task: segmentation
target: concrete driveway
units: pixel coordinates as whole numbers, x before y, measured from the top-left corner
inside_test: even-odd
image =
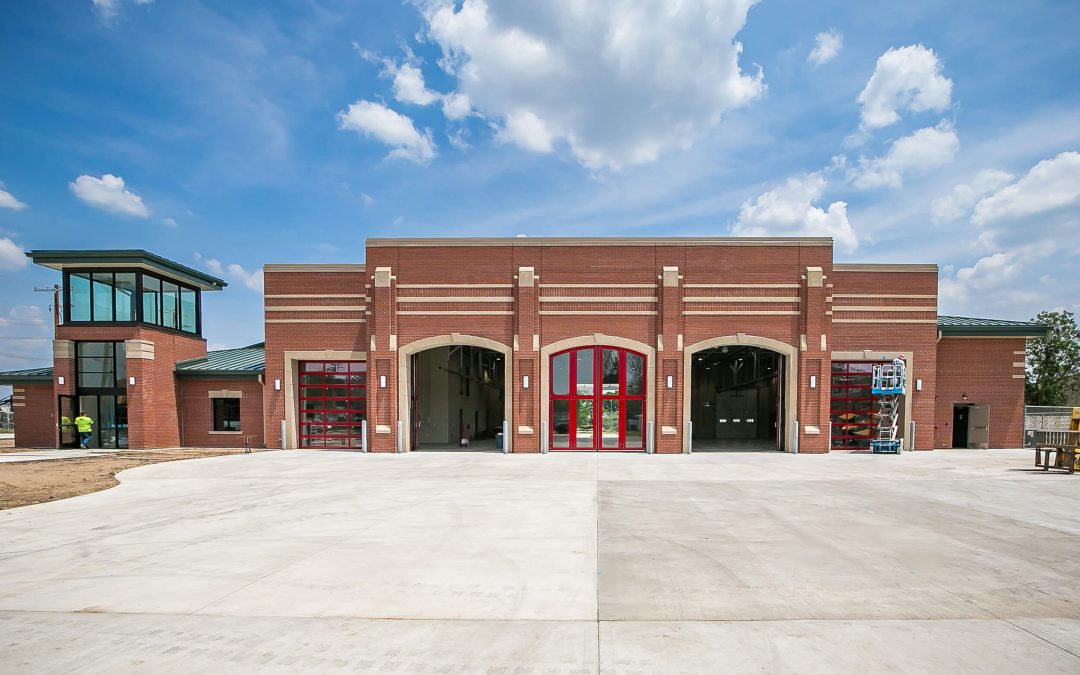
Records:
[[[64,501],[0,512],[0,670],[113,672],[360,671],[408,673],[785,672],[1080,672],[1080,476],[1031,472],[1028,451],[939,451],[898,456],[753,454],[672,456],[565,454],[541,456],[440,453],[395,456],[320,452],[273,452],[158,464],[124,472],[118,488]]]

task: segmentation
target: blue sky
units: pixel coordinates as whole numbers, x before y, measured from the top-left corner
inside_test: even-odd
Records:
[[[48,296],[32,289],[59,281],[56,274],[21,261],[18,251],[34,248],[142,248],[223,276],[231,287],[206,299],[206,335],[212,347],[237,346],[262,339],[259,266],[268,262],[361,262],[365,236],[830,234],[836,238],[838,261],[936,262],[941,265],[941,313],[1023,319],[1049,308],[1079,309],[1080,274],[1080,5],[1074,1],[834,2],[719,0],[681,3],[679,11],[645,0],[544,3],[502,0],[211,2],[168,0],[60,0],[2,4],[0,20],[0,369],[49,364]]]

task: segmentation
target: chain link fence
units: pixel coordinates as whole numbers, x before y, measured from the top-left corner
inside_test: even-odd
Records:
[[[1035,432],[1042,431],[1046,432],[1053,431],[1069,431],[1073,408],[1068,406],[1025,406],[1025,434],[1024,439],[1025,447],[1032,447],[1035,443]]]

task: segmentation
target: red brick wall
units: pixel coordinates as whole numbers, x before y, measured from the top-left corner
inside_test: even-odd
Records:
[[[178,412],[179,398],[175,369],[176,361],[197,358],[206,354],[206,341],[198,337],[179,334],[143,326],[57,326],[56,338],[60,340],[85,341],[109,341],[146,340],[154,343],[154,359],[126,358],[127,375],[136,377],[136,385],[127,387],[129,435],[129,449],[141,449],[175,447],[180,445],[179,417]],[[54,376],[65,376],[65,384],[54,386],[54,395],[75,393],[76,379],[74,359],[57,359],[54,364]]]
[[[182,445],[196,447],[243,447],[245,436],[252,436],[252,447],[263,447],[263,385],[254,379],[234,380],[217,380],[184,378],[179,380],[181,403],[181,435]],[[213,433],[212,401],[208,393],[222,390],[241,393],[240,404],[240,434]]]
[[[15,432],[15,446],[29,448],[56,448],[56,413],[57,405],[52,386],[48,384],[39,385],[13,385],[13,409],[16,421]]]
[[[1024,368],[1012,364],[1024,362],[1025,338],[985,338],[945,337],[938,342],[935,446],[941,448],[952,447],[953,404],[957,403],[978,404],[989,404],[989,444],[991,448],[1010,448],[1022,446],[1024,421]]]
[[[916,423],[915,449],[932,449],[934,443],[935,405],[935,389],[937,381],[937,273],[933,271],[886,271],[878,272],[857,272],[835,271],[832,278],[831,303],[833,326],[831,351],[913,352],[910,365],[908,395],[912,398],[912,418]],[[845,307],[886,307],[893,306],[906,311],[872,311],[864,310],[844,311]],[[918,378],[923,381],[923,391],[916,391],[915,382]],[[849,298],[844,295],[870,295],[879,296]],[[884,321],[880,323],[854,323],[848,321]],[[903,321],[907,323],[885,323],[890,321]],[[905,428],[901,433],[906,437],[908,432]],[[882,297],[891,295],[907,297]]]
[[[356,321],[367,321],[366,309],[370,282],[363,265],[337,266],[297,266],[288,266],[289,272],[269,265],[264,271],[265,355],[266,361],[264,398],[263,435],[266,447],[281,447],[280,425],[285,416],[285,351],[331,351],[368,352],[367,325]],[[283,307],[327,308],[327,311],[279,311]],[[275,379],[283,385],[280,390],[274,389]],[[366,308],[362,311],[351,309],[359,306]],[[326,296],[361,296],[357,297],[330,297]]]

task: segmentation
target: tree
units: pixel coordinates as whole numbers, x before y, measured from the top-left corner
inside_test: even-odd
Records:
[[[1027,405],[1063,405],[1080,375],[1080,330],[1071,311],[1042,311],[1032,320],[1048,327],[1046,336],[1030,339],[1028,343],[1025,384],[1025,397]]]

